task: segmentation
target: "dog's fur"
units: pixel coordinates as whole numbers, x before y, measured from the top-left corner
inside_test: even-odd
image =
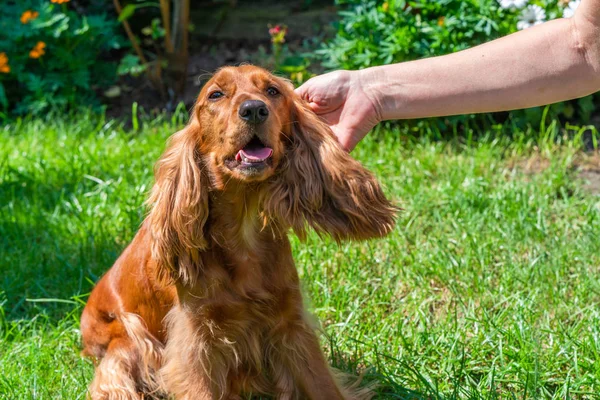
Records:
[[[168,148],[155,167],[155,183],[149,202],[151,210],[133,241],[93,290],[81,319],[84,354],[96,360],[96,374],[89,390],[91,399],[138,399],[143,396],[196,400],[211,399],[241,399],[249,395],[264,395],[282,399],[352,399],[369,397],[367,392],[346,388],[335,380],[321,351],[319,341],[304,311],[299,280],[286,234],[290,228],[302,238],[309,227],[336,240],[380,238],[393,228],[396,209],[385,197],[375,177],[342,150],[328,127],[294,94],[292,84],[254,66],[240,66],[220,69],[201,91],[188,126],[171,138]],[[236,167],[235,156],[255,136],[274,153],[262,167],[249,172]],[[264,101],[270,114],[264,123],[250,124],[239,116],[240,104],[249,99]]]

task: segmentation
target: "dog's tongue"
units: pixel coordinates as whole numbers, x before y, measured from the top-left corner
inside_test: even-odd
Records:
[[[246,158],[251,161],[263,161],[271,156],[273,152],[271,148],[265,147],[259,148],[248,148],[242,149],[237,153],[236,158],[238,161],[242,161],[242,156]]]

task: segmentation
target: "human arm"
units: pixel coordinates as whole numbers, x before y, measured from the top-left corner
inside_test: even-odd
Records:
[[[351,150],[377,122],[392,119],[404,119],[519,109],[580,97],[600,90],[600,0],[583,0],[572,18],[551,21],[458,53],[415,61],[365,69],[360,71],[339,71],[314,78],[298,89],[298,93],[310,103],[313,110],[328,121],[344,147]]]

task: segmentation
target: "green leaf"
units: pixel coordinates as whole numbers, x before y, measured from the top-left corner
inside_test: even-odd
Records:
[[[118,21],[121,22],[127,19],[132,16],[136,9],[141,8],[148,8],[150,7],[155,8],[159,8],[161,7],[157,4],[159,3],[149,2],[143,2],[145,3],[140,3],[136,5],[132,4],[129,4],[124,7],[121,12],[118,18]]]
[[[124,7],[119,15],[118,20],[120,22],[122,22],[132,16],[136,9],[136,6],[132,4],[129,4]]]
[[[120,75],[127,75],[138,76],[142,74],[146,69],[146,65],[141,65],[138,57],[132,54],[128,54],[122,59],[118,67],[117,72]]]

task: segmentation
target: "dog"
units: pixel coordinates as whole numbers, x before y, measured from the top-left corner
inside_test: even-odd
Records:
[[[168,146],[155,167],[155,182],[148,201],[150,211],[131,243],[93,289],[81,318],[82,354],[95,360],[95,377],[89,388],[89,397],[96,399],[170,398],[191,400],[238,399],[261,395],[279,399],[350,399],[369,398],[370,390],[352,388],[339,382],[328,366],[310,318],[305,313],[300,285],[287,234],[291,230],[302,239],[310,228],[337,241],[381,238],[393,229],[397,208],[386,198],[376,178],[339,146],[333,133],[294,92],[292,84],[257,66],[222,67],[204,86],[198,98],[188,125],[171,137]]]

